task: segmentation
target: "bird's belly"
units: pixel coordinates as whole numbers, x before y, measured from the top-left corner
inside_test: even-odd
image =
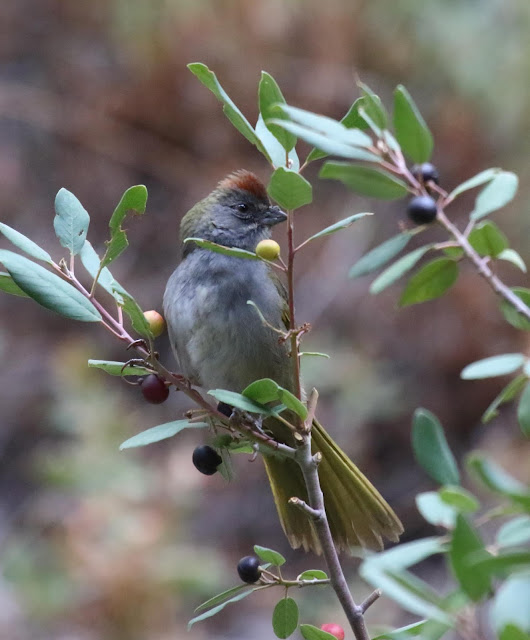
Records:
[[[254,307],[246,303],[251,299],[272,326],[279,327],[281,323],[281,299],[275,288],[259,287],[232,278],[225,282],[218,281],[204,282],[171,305],[171,316],[169,320],[173,341],[183,373],[207,389],[221,388],[240,392],[253,381],[263,378],[272,378],[283,386],[289,386],[291,362],[285,344],[278,341],[280,335],[265,325]]]

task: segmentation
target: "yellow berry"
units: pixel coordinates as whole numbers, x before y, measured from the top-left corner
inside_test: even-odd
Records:
[[[261,258],[268,260],[275,260],[280,254],[280,248],[279,244],[275,241],[271,239],[259,241],[255,251],[257,255]]]
[[[166,324],[164,319],[161,314],[154,310],[151,310],[144,312],[144,316],[148,323],[150,327],[152,333],[155,338],[159,336],[164,332],[166,328]]]

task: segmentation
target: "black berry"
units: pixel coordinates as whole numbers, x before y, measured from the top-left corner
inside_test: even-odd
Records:
[[[437,206],[435,201],[431,196],[420,195],[422,196],[417,196],[411,199],[408,205],[407,212],[409,217],[414,223],[419,225],[431,223],[435,220],[437,213]]]
[[[249,584],[253,584],[259,580],[261,572],[259,568],[259,559],[255,556],[244,556],[239,562],[237,566],[238,574],[242,581]]]
[[[437,169],[433,164],[427,162],[420,165],[414,165],[412,169],[413,175],[424,183],[431,181],[438,185],[439,181],[439,173]]]
[[[169,397],[169,389],[161,378],[154,374],[150,374],[143,379],[141,383],[141,391],[146,401],[155,404],[163,403]]]
[[[192,462],[199,472],[205,475],[212,475],[216,473],[218,466],[222,463],[222,459],[215,449],[207,445],[202,445],[195,449],[192,456]]]
[[[230,418],[232,414],[233,410],[233,407],[223,402],[219,402],[217,406],[218,411],[225,415],[225,416]]]

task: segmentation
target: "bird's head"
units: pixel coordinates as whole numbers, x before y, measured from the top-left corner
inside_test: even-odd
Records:
[[[181,240],[190,237],[197,237],[230,247],[236,247],[250,251],[254,250],[259,241],[270,237],[270,227],[286,220],[287,216],[279,207],[270,204],[264,184],[252,173],[245,170],[239,170],[224,178],[210,195],[196,204],[184,217],[181,224]],[[187,243],[184,247],[184,256],[194,248],[194,243]]]

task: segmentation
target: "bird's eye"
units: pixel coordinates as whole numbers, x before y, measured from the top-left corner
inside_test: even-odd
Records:
[[[244,213],[248,211],[248,205],[244,203],[239,203],[237,206],[237,210],[240,212]]]

